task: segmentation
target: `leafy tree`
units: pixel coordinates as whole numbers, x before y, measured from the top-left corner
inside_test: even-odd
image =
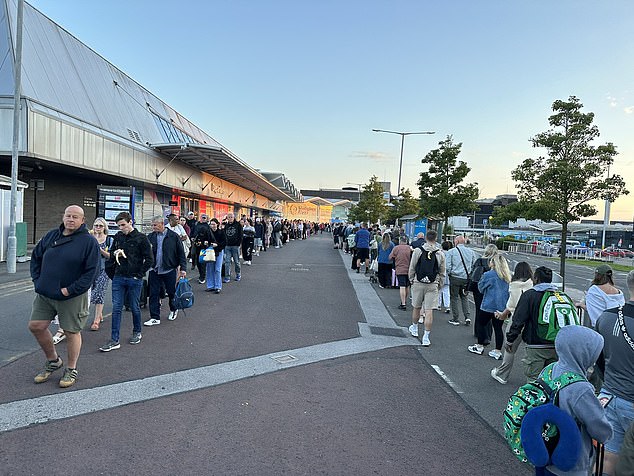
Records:
[[[383,187],[376,176],[372,176],[368,184],[365,184],[360,194],[360,199],[357,205],[350,210],[348,217],[350,221],[364,221],[370,223],[375,223],[379,220],[387,216],[387,208],[385,199],[383,197]]]
[[[406,215],[418,214],[420,210],[420,200],[414,197],[409,189],[402,189],[398,200],[393,200],[393,207],[389,208],[387,220],[392,223]]]
[[[464,161],[459,161],[458,157],[462,143],[454,144],[452,136],[448,135],[446,140],[439,142],[440,147],[429,152],[422,160],[422,164],[429,164],[428,171],[420,173],[420,178],[417,184],[420,191],[421,215],[430,218],[437,217],[442,219],[444,231],[450,217],[475,209],[474,201],[478,198],[479,192],[476,183],[462,184],[466,177],[471,170]]]
[[[570,96],[568,101],[556,100],[552,106],[554,114],[549,117],[550,129],[537,135],[531,139],[533,147],[545,149],[548,157],[528,158],[512,171],[512,177],[518,189],[519,200],[513,208],[505,211],[509,218],[514,219],[520,216],[527,219],[538,219],[557,222],[562,225],[560,271],[565,283],[565,273],[566,241],[569,223],[598,213],[596,207],[589,202],[599,199],[615,200],[619,195],[630,193],[625,188],[625,181],[618,175],[608,176],[607,172],[617,153],[615,146],[611,143],[600,145],[592,145],[592,141],[600,135],[598,129],[593,123],[594,113],[582,113],[582,103],[574,96]]]

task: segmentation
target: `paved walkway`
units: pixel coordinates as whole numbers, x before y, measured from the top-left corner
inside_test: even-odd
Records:
[[[244,267],[242,282],[227,284],[219,296],[198,291],[195,306],[173,322],[164,320],[160,326],[144,329],[142,344],[103,354],[96,348],[108,338],[107,326],[98,332],[85,332],[78,383],[68,391],[57,388],[55,380],[36,386],[31,379],[43,362],[39,351],[0,368],[0,474],[175,474],[501,474],[530,474],[530,470],[512,457],[500,435],[472,410],[422,358],[420,344],[396,324],[365,277],[347,272],[339,252],[334,251],[326,234],[261,254],[252,267]],[[132,330],[128,313],[122,327],[122,337]],[[33,453],[24,459],[25,446]],[[64,358],[65,343],[58,347]]]

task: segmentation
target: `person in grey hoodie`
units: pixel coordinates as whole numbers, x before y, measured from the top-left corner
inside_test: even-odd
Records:
[[[558,394],[558,407],[572,416],[578,424],[581,433],[582,447],[576,466],[570,471],[564,472],[553,466],[547,466],[547,470],[556,475],[563,476],[587,476],[594,454],[592,439],[603,443],[612,437],[612,428],[606,417],[604,409],[595,394],[593,385],[586,380],[570,384],[562,388]],[[585,377],[588,368],[594,365],[603,348],[604,340],[602,336],[595,331],[586,327],[573,325],[564,327],[559,331],[555,340],[555,346],[559,359],[554,365],[552,377],[557,379],[565,372],[572,372]]]

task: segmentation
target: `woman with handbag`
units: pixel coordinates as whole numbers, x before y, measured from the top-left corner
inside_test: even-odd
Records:
[[[210,227],[210,237],[208,250],[209,249],[213,250],[215,256],[215,261],[206,261],[206,291],[218,294],[221,292],[222,286],[222,270],[224,259],[224,251],[226,244],[226,237],[224,231],[219,228],[219,222],[216,218],[212,218],[209,223]]]
[[[481,258],[477,259],[471,272],[470,277],[470,286],[469,291],[473,292],[473,296],[475,305],[475,322],[478,323],[478,317],[481,311],[480,309],[482,303],[483,295],[478,288],[478,283],[484,273],[490,270],[489,265],[489,260],[500,251],[495,244],[490,244],[485,247],[484,252]],[[491,323],[487,327],[488,338],[486,342],[490,341],[492,330]],[[474,336],[477,336],[477,331],[474,324]]]

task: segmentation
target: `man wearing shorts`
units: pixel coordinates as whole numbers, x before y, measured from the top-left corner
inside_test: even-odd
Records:
[[[400,299],[400,305],[397,307],[401,310],[406,310],[406,304],[410,282],[408,278],[408,274],[412,253],[412,249],[407,243],[407,236],[401,235],[399,238],[399,244],[393,248],[388,258],[390,260],[394,260],[396,277],[398,282]]]
[[[607,310],[598,318],[595,328],[604,338],[604,351],[605,360],[604,383],[598,398],[608,401],[605,411],[608,419],[613,429],[613,437],[605,443],[605,451],[604,474],[612,475],[621,451],[625,434],[634,423],[634,269],[627,274],[626,283],[629,290],[630,300],[621,308],[615,308]]]
[[[355,244],[357,260],[357,273],[360,272],[361,263],[365,261],[365,274],[369,273],[370,244],[371,239],[371,235],[367,228],[367,224],[363,221],[361,224],[361,228],[356,232],[354,240]]]
[[[49,329],[50,322],[58,315],[60,327],[65,331],[67,338],[67,367],[59,383],[59,387],[66,388],[74,384],[78,376],[77,365],[82,342],[80,333],[88,318],[88,291],[92,284],[99,267],[100,254],[97,242],[89,233],[85,225],[84,211],[80,206],[72,205],[65,209],[62,226],[48,232],[38,243],[31,254],[30,271],[36,294],[33,305],[29,329],[36,339],[47,359],[44,369],[35,376],[34,383],[42,383],[47,381],[53,372],[63,367],[64,363],[57,353]]]
[[[428,230],[425,237],[426,241],[422,247],[416,248],[413,252],[409,268],[409,279],[412,284],[412,298],[414,310],[412,316],[412,323],[409,329],[412,336],[418,337],[418,325],[421,314],[421,309],[423,310],[425,331],[421,342],[423,346],[430,346],[430,334],[433,322],[433,310],[439,309],[438,303],[439,291],[443,285],[446,274],[445,258],[443,253],[436,243],[437,233],[435,230]],[[417,266],[420,259],[427,257],[434,258],[437,260],[437,268],[435,268],[435,275],[423,276],[421,280],[417,274]]]

